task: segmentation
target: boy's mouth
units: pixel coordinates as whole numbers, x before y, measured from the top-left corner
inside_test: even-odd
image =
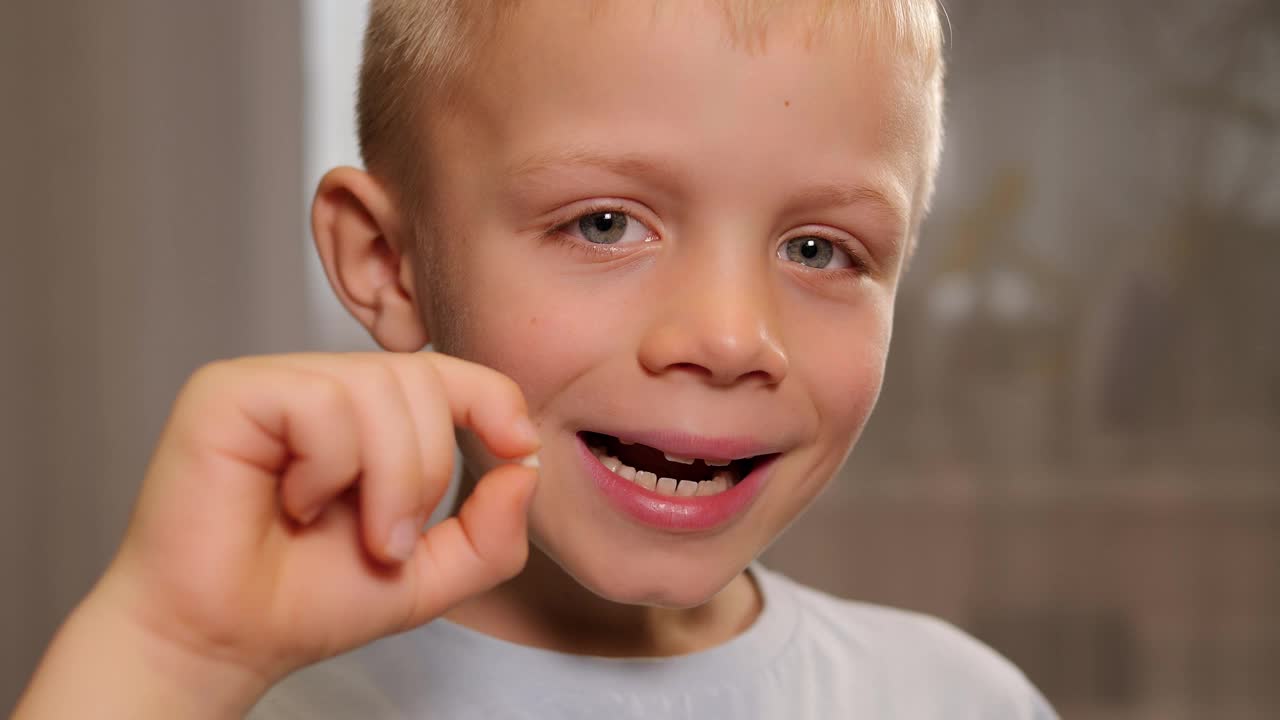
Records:
[[[670,454],[644,444],[623,441],[613,436],[595,432],[585,431],[579,434],[584,443],[610,471],[647,489],[661,494],[677,496],[711,495],[728,490],[749,474],[760,462],[769,459],[772,455],[760,455],[733,459],[686,457]]]

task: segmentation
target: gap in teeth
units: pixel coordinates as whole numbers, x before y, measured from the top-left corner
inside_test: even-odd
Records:
[[[589,444],[589,449],[607,469],[619,476],[653,492],[664,495],[680,497],[715,495],[728,490],[739,480],[733,470],[726,468],[715,472],[712,479],[699,481],[660,477],[649,471],[639,470],[624,463],[618,458],[608,454],[605,448]],[[668,459],[678,463],[686,460],[668,455]],[[688,460],[687,464],[692,464],[695,460]],[[709,461],[708,465],[720,465]]]
[[[667,460],[683,464],[692,465],[700,459],[675,455],[664,452],[663,455]],[[705,459],[701,460],[708,466],[717,467],[727,467],[731,461],[726,460],[720,461],[716,460]]]

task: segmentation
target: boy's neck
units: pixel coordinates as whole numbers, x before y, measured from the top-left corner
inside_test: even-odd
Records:
[[[571,654],[610,657],[664,657],[691,653],[723,644],[753,625],[763,606],[761,593],[746,572],[740,574],[706,604],[690,609],[672,609],[620,604],[603,599],[583,587],[533,545],[525,569],[514,578],[453,608],[445,617],[452,622],[506,641]]]

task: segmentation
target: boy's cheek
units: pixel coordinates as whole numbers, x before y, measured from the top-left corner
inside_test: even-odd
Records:
[[[874,410],[884,381],[888,344],[888,331],[873,322],[864,326],[861,333],[846,332],[841,341],[832,340],[824,346],[809,346],[793,355],[792,371],[798,378],[803,377],[807,394],[816,412],[816,427],[812,437],[817,450],[812,481],[825,485],[851,452]]]
[[[828,311],[813,309],[788,314],[784,319],[789,331],[786,336],[790,363],[790,375],[807,386],[811,397],[826,406],[845,408],[846,412],[857,415],[869,410],[865,405],[873,403],[883,381],[890,341],[892,320],[892,304],[870,301],[850,311]]]
[[[571,379],[599,361],[597,348],[607,347],[600,323],[592,320],[593,313],[579,309],[576,297],[546,292],[524,292],[510,286],[495,285],[489,293],[479,287],[472,288],[481,296],[467,304],[466,319],[457,330],[461,335],[456,345],[465,358],[497,370],[516,381],[523,391],[531,413],[537,416],[554,394]]]

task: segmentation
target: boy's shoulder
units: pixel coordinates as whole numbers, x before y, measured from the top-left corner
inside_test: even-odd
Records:
[[[946,717],[991,717],[1045,720],[1057,717],[1041,694],[1020,669],[990,647],[945,619],[915,611],[842,598],[799,583],[777,572],[763,570],[776,595],[787,596],[798,606],[798,642],[823,661],[864,674],[883,697],[906,698],[921,704],[919,716],[933,716],[923,707],[937,704],[949,706]]]

